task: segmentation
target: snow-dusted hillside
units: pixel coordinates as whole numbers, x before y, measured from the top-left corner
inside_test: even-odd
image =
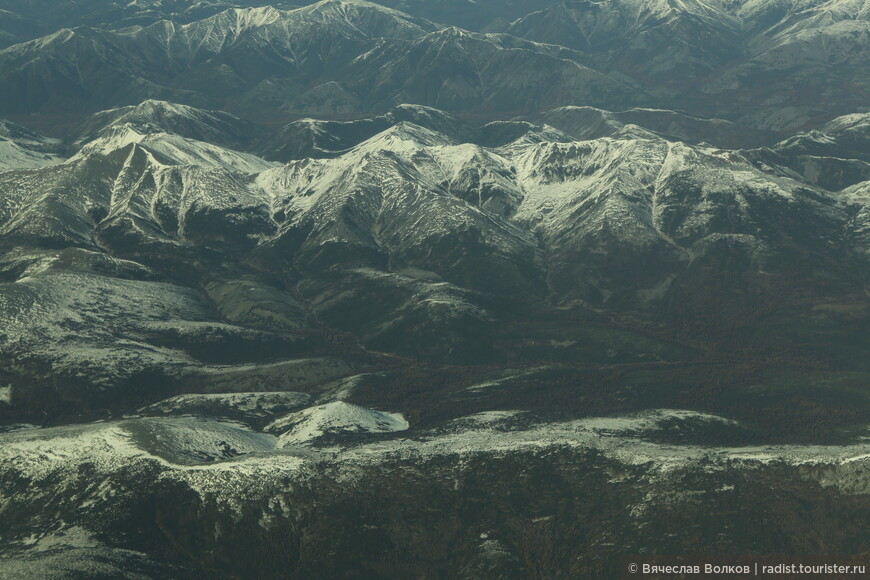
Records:
[[[722,252],[739,252],[750,274],[788,268],[789,255],[798,247],[807,262],[847,270],[851,259],[862,254],[859,241],[844,240],[853,257],[836,254],[842,232],[861,228],[852,218],[856,196],[848,200],[820,188],[772,157],[824,153],[801,143],[836,143],[861,153],[861,116],[840,119],[823,128],[825,137],[799,136],[768,149],[743,152],[677,142],[631,124],[613,123],[602,137],[577,141],[553,128],[516,125],[518,138],[494,147],[459,141],[463,131],[430,110],[418,109],[414,114],[428,124],[453,132],[452,136],[404,120],[325,158],[294,160],[282,166],[245,153],[165,132],[168,127],[130,120],[110,125],[65,163],[36,171],[12,171],[0,178],[2,230],[7,237],[26,243],[72,244],[90,252],[107,250],[126,259],[177,260],[205,245],[216,250],[279,254],[311,276],[299,289],[331,323],[375,337],[402,327],[379,308],[340,319],[347,298],[322,276],[342,275],[355,294],[370,286],[405,296],[394,310],[399,319],[418,315],[487,324],[500,317],[482,295],[528,292],[561,304],[580,303],[648,308],[667,302],[681,281],[720,259]],[[551,117],[573,132],[584,111],[556,110]],[[205,127],[209,118],[188,108],[159,107]],[[489,124],[478,134],[483,142],[494,131]]]
[[[321,573],[324,567],[274,555],[281,542],[307,537],[299,552],[313,556],[326,545],[340,545],[344,558],[329,560],[330,574],[374,561],[393,544],[370,536],[391,525],[391,511],[400,510],[409,533],[431,523],[430,509],[461,520],[415,548],[425,553],[442,549],[444,532],[470,549],[435,565],[440,569],[499,566],[522,573],[531,563],[522,550],[535,542],[512,534],[509,524],[545,519],[557,546],[576,538],[576,518],[561,515],[558,505],[599,514],[589,522],[615,535],[632,534],[631,545],[635,550],[661,545],[655,530],[676,518],[706,525],[705,510],[724,502],[754,505],[760,518],[778,510],[762,533],[733,510],[718,516],[719,541],[740,547],[786,529],[784,516],[798,517],[809,491],[822,489],[829,500],[813,514],[823,537],[841,537],[826,527],[867,493],[866,446],[773,446],[732,448],[650,442],[662,431],[729,424],[720,417],[679,410],[661,409],[641,414],[541,424],[514,411],[460,417],[440,431],[371,442],[345,439],[341,446],[275,449],[275,438],[224,421],[189,418],[145,419],[70,427],[22,430],[0,435],[0,482],[29,481],[14,507],[7,508],[0,568],[9,573],[42,570],[49,575],[73,568],[89,574],[115,569],[116,577],[132,578],[135,570],[150,570],[148,578],[169,574],[191,578],[219,562],[223,566],[217,577],[243,571],[237,559],[249,558],[243,573],[278,578],[271,568],[277,561],[282,573],[300,577]],[[303,410],[293,433],[298,436],[336,427],[395,432],[408,424],[395,416],[338,403]],[[130,525],[126,515],[143,509],[155,510],[161,524],[159,533],[145,531],[152,545],[170,553],[189,542],[213,541],[216,556],[161,558],[135,550],[136,541],[116,532]],[[602,561],[589,567],[594,575],[606,574],[619,547],[608,545],[593,548]],[[220,535],[184,524],[193,512],[224,530]],[[509,501],[492,513],[472,507],[491,494]],[[497,542],[502,560],[494,562],[475,547]],[[675,529],[674,546],[690,537],[691,531]],[[346,523],[359,518],[367,522],[359,534]],[[521,489],[536,496],[529,506],[516,495]],[[611,513],[612,504],[620,506],[621,517]],[[556,556],[553,566],[571,565]],[[766,482],[762,487],[750,483],[760,477]],[[314,533],[331,528],[327,537]]]
[[[367,409],[341,401],[309,408],[283,417],[269,424],[266,428],[269,432],[280,433],[277,446],[286,448],[305,443],[324,437],[347,434],[388,433],[408,430],[409,424],[400,414],[388,413]]]
[[[0,579],[63,578],[191,579],[447,578],[463,580],[618,577],[626,554],[765,554],[837,556],[868,553],[870,402],[870,127],[868,0],[332,0],[272,3],[160,0],[8,1],[0,9],[0,193]]]
[[[59,155],[61,143],[59,140],[47,138],[19,126],[0,120],[0,172],[18,169],[33,169],[53,165],[63,161],[63,157]]]
[[[491,12],[491,19],[481,32],[459,28],[452,17],[438,23],[365,0],[326,0],[299,7],[235,7],[195,20],[179,16],[139,26],[112,28],[73,26],[0,50],[0,115],[19,117],[35,111],[77,123],[83,114],[111,107],[134,106],[146,96],[229,110],[269,123],[306,116],[350,117],[383,112],[396,104],[415,103],[472,115],[535,113],[561,106],[675,108],[701,115],[725,116],[757,130],[788,133],[827,118],[857,111],[866,102],[866,1],[834,0],[822,4],[772,1],[735,3],[674,2],[667,0],[608,0],[604,2],[555,2],[545,6],[529,3],[525,15],[508,21],[490,5],[473,8]],[[384,1],[414,13],[429,13],[416,3]],[[503,8],[507,11],[523,10],[519,0]],[[438,3],[444,13],[465,8]]]
[[[207,111],[184,105],[162,101],[149,99],[137,105],[112,109],[96,113],[78,126],[75,130],[75,144],[80,146],[113,131],[117,127],[127,126],[142,134],[167,133],[232,149],[240,149],[250,148],[263,131],[262,128],[221,111]]]

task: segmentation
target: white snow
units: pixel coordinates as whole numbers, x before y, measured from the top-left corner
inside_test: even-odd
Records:
[[[336,401],[287,415],[269,425],[266,430],[276,432],[285,431],[279,439],[279,447],[286,447],[311,441],[329,434],[352,433],[387,433],[407,430],[410,426],[401,414],[376,411],[341,401]]]
[[[21,169],[34,169],[58,164],[65,160],[60,157],[52,154],[33,151],[27,149],[10,140],[0,137],[0,172]]]
[[[632,465],[648,465],[652,472],[666,472],[704,458],[714,461],[717,465],[742,464],[749,467],[771,463],[782,463],[792,465],[851,465],[860,470],[866,463],[868,446],[864,444],[836,446],[794,445],[723,447],[655,443],[639,437],[658,429],[661,421],[668,419],[693,419],[729,424],[729,420],[695,411],[660,409],[627,416],[595,417],[554,423],[509,427],[508,423],[519,416],[509,412],[502,416],[494,416],[489,413],[467,417],[455,423],[463,429],[439,436],[417,440],[393,440],[370,443],[345,450],[340,457],[342,462],[355,463],[377,461],[379,457],[403,458],[408,461],[430,456],[449,455],[470,456],[485,452],[497,455],[520,452],[535,453],[558,447],[599,450],[607,456]],[[857,479],[844,476],[831,483],[856,493],[866,493],[870,488],[870,478]]]
[[[75,473],[77,463],[88,461],[94,462],[96,468],[109,472],[120,465],[125,465],[131,458],[147,456],[145,452],[132,443],[128,432],[118,423],[110,424],[95,424],[15,431],[10,433],[0,434],[0,464],[15,464],[25,471],[29,477],[41,479],[55,473]]]
[[[0,295],[0,308],[6,323],[0,343],[6,349],[13,347],[49,358],[57,365],[68,365],[73,368],[100,360],[104,372],[110,374],[123,369],[127,372],[153,364],[164,364],[170,367],[188,359],[179,353],[139,343],[148,325],[159,320],[202,320],[208,317],[201,299],[193,292],[172,284],[121,279],[81,273],[43,271],[20,279]],[[72,332],[69,328],[83,326],[84,330]],[[115,320],[113,328],[106,323],[109,319]],[[117,325],[122,319],[125,323],[120,329]]]
[[[152,133],[142,133],[130,124],[116,125],[96,139],[84,146],[70,161],[78,160],[94,153],[106,155],[134,143],[138,144],[157,156],[160,161],[174,165],[193,165],[206,168],[213,168],[244,173],[258,173],[277,166],[275,162],[269,162],[251,154],[238,152],[207,143],[164,132]]]
[[[526,414],[515,411],[487,412],[458,419],[440,430],[418,433],[407,438],[351,443],[322,448],[299,445],[329,432],[353,432],[386,433],[407,430],[408,424],[401,415],[370,410],[345,403],[332,403],[289,416],[273,425],[291,429],[279,439],[252,431],[232,422],[184,418],[162,419],[132,419],[119,422],[43,429],[0,434],[0,465],[38,483],[52,482],[52,489],[68,480],[73,485],[81,475],[80,465],[87,463],[103,480],[69,501],[78,501],[82,509],[111,500],[117,493],[130,493],[114,483],[113,475],[142,462],[160,466],[159,480],[182,481],[193,491],[239,514],[252,498],[270,497],[270,514],[288,513],[292,509],[275,490],[275,482],[303,480],[326,462],[334,467],[339,483],[352,484],[366,469],[387,461],[409,464],[445,456],[459,469],[471,458],[486,454],[494,460],[519,453],[542,454],[557,450],[598,450],[607,458],[631,465],[644,466],[648,478],[666,483],[671,470],[705,461],[705,469],[755,469],[770,463],[806,467],[796,474],[847,494],[866,494],[870,489],[870,479],[867,475],[868,445],[820,446],[794,445],[723,447],[655,443],[643,438],[665,420],[682,419],[727,423],[726,419],[691,411],[662,409],[624,416],[586,418],[554,423],[537,423]],[[32,545],[87,545],[91,540],[87,531],[71,529],[43,538],[30,538]],[[228,448],[248,455],[226,458],[222,454]],[[643,503],[631,508],[641,514]]]
[[[34,169],[54,165],[62,162],[63,158],[55,154],[61,144],[59,140],[45,137],[20,126],[0,119],[0,172],[21,169]]]
[[[825,124],[820,130],[822,133],[835,134],[839,134],[849,132],[861,132],[870,135],[870,113],[858,113],[838,117]],[[870,1],[867,5],[870,6]]]

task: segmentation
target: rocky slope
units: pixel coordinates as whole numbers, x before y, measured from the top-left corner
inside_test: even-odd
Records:
[[[618,360],[679,359],[707,349],[772,353],[792,350],[820,361],[850,357],[816,341],[823,326],[843,315],[861,321],[867,268],[863,238],[865,209],[859,173],[834,191],[794,169],[814,158],[842,164],[862,162],[861,117],[848,117],[764,149],[726,150],[674,141],[636,125],[610,120],[605,136],[579,141],[551,127],[516,121],[509,127],[471,126],[433,109],[403,107],[385,116],[346,125],[311,122],[312,135],[335,135],[339,149],[282,165],[190,137],[208,135],[218,143],[249,135],[250,146],[285,155],[288,130],[254,144],[256,132],[234,117],[150,101],[131,111],[100,113],[83,126],[80,151],[61,164],[0,174],[7,312],[6,352],[26,382],[45,373],[118,384],[158,376],[178,387],[213,372],[207,365],[228,356],[243,363],[282,359],[291,354],[330,353],[326,329],[340,330],[365,349],[457,362],[500,361],[511,352],[542,360],[566,360],[614,351]],[[599,331],[534,326],[562,309],[574,310],[586,326],[620,328],[630,339]],[[576,134],[578,110],[545,114]],[[811,307],[822,323],[780,330]],[[595,313],[600,308],[640,319],[608,320]],[[846,325],[835,332],[841,336],[864,337],[858,326]],[[96,352],[105,352],[98,368],[82,370]],[[717,327],[721,313],[728,312],[730,327]],[[127,312],[123,325],[113,321],[119,312]],[[411,117],[433,128],[397,119]]]

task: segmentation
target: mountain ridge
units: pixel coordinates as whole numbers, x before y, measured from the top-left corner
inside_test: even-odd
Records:
[[[615,1],[597,3],[579,2],[560,3],[488,31],[466,31],[454,24],[441,25],[372,2],[324,2],[286,10],[272,7],[234,8],[178,26],[170,20],[112,31],[82,26],[0,50],[5,92],[0,93],[0,115],[21,121],[38,110],[47,118],[92,113],[112,106],[137,104],[144,96],[231,111],[245,117],[273,123],[308,116],[345,120],[384,112],[397,104],[411,102],[473,116],[541,113],[560,106],[582,105],[610,109],[677,107],[691,115],[722,118],[762,131],[791,132],[860,110],[868,91],[863,53],[867,32],[866,5],[855,2],[832,3],[828,8],[779,10],[748,3],[744,10],[769,10],[775,23],[761,30],[748,30],[739,19],[756,19],[754,11],[744,16],[726,5]],[[627,40],[578,45],[569,39],[584,38],[582,30],[607,30],[609,25]],[[814,84],[824,100],[808,98],[807,83]],[[572,16],[551,14],[554,10],[568,10]]]
[[[842,554],[867,554],[870,339],[870,145],[867,0],[474,0],[334,0],[288,3],[81,0],[75,3],[9,0],[0,11],[0,190],[0,577],[211,578],[614,578],[624,572],[623,554],[817,554],[841,563]]]

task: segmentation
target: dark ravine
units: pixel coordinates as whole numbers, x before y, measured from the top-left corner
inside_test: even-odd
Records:
[[[613,578],[626,554],[867,554],[870,345],[870,130],[867,8],[859,2],[696,3],[649,0],[466,2],[328,0],[297,5],[82,2],[49,13],[34,3],[7,2],[0,15],[0,145],[0,522],[0,578]]]

